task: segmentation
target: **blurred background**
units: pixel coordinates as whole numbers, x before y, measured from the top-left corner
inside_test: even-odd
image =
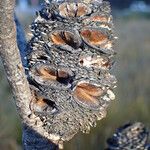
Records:
[[[116,34],[119,38],[115,46],[116,51],[118,52],[116,59],[117,61],[112,71],[118,79],[118,86],[115,90],[116,96],[116,100],[112,102],[111,106],[109,107],[107,117],[97,123],[97,127],[92,129],[89,135],[79,134],[69,142],[65,144],[64,150],[104,150],[106,147],[106,139],[111,136],[117,127],[126,123],[131,122],[140,121],[144,123],[150,129],[150,100],[149,102],[150,94],[150,0],[137,1],[133,0],[110,0],[112,7],[112,11],[114,18],[115,30]],[[0,63],[0,150],[17,150],[21,149],[21,129],[20,120],[17,114],[11,90],[7,82],[6,77],[1,62]],[[33,19],[35,16],[35,11],[39,10],[42,0],[17,0],[16,12],[24,28],[25,32],[29,34],[29,24],[31,24]],[[26,33],[28,39],[31,37]]]

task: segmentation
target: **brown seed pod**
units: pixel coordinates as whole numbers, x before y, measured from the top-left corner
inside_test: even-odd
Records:
[[[54,82],[57,78],[56,71],[55,70],[44,67],[41,67],[37,69],[38,76],[39,76],[45,80],[52,80],[53,81],[54,79]]]
[[[64,30],[55,30],[57,31],[53,31],[49,36],[49,39],[53,44],[58,45],[68,45],[76,49],[80,47],[79,46],[81,45],[81,39],[78,33],[77,32],[75,33],[70,31]]]
[[[30,72],[30,77],[39,84],[44,85],[50,86],[54,86],[54,85],[59,87],[60,86],[61,88],[61,85],[67,88],[67,86],[69,86],[72,81],[72,80],[74,76],[73,71],[72,73],[69,69],[65,68],[60,68],[58,69],[50,66],[50,64],[37,64],[33,66]]]
[[[81,3],[74,3],[64,2],[66,3],[62,3],[59,7],[59,12],[60,16],[67,18],[81,17],[87,15],[91,13],[91,9],[85,4]]]
[[[104,24],[111,25],[112,20],[112,16],[107,14],[107,16],[105,13],[101,12],[97,12],[84,19],[83,20],[84,25],[88,25],[92,24],[96,23],[94,24],[99,23]]]
[[[102,90],[103,89],[94,85],[92,85],[88,83],[81,83],[79,84],[78,84],[74,90],[74,95],[76,102],[88,108],[92,108],[90,109],[94,108],[94,109],[99,107],[100,103],[99,104],[99,99],[102,95],[105,92]]]
[[[84,25],[87,26],[88,25],[90,27],[98,28],[102,28],[110,30],[112,30],[112,16],[111,15],[107,15],[101,12],[96,12],[96,13],[91,15],[91,16],[84,19],[83,20]]]
[[[33,98],[33,99],[30,105],[31,109],[34,113],[45,113],[51,115],[57,112],[57,110],[55,106],[55,102],[52,101],[47,98],[42,96],[39,92],[34,86],[30,86],[32,92]]]
[[[81,33],[82,38],[87,42],[85,43],[89,43],[91,45],[97,45],[95,46],[99,45],[98,46],[102,44],[107,42],[108,40],[108,36],[103,33],[100,31],[92,29],[82,29],[80,33]]]

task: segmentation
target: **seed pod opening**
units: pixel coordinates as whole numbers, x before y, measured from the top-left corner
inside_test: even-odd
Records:
[[[77,17],[81,17],[91,13],[91,9],[86,5],[82,3],[68,3],[70,2],[66,3],[67,2],[63,3],[59,6],[59,12],[60,16],[68,18]]]
[[[58,30],[60,31],[56,31],[52,33],[51,33],[50,37],[50,41],[51,41],[56,45],[68,45],[76,49],[79,48],[80,44],[81,46],[80,37],[79,38],[76,34],[69,31]]]
[[[86,107],[90,109],[96,109],[98,108],[100,104],[99,101],[101,95],[102,97],[103,92],[104,92],[101,88],[94,85],[92,85],[88,83],[81,83],[79,84],[78,84],[74,91],[74,95],[75,99],[76,102],[84,107]]]
[[[37,71],[38,75],[42,77],[43,79],[48,80],[53,80],[53,81],[57,79],[57,74],[55,70],[53,69],[48,68],[43,66],[42,66],[38,68]]]
[[[34,87],[31,86],[32,93],[33,95],[33,99],[31,105],[31,109],[36,113],[42,113],[40,112],[45,113],[43,112],[51,114],[55,112],[54,111],[58,110],[57,109],[55,103],[56,102],[50,101],[52,100],[46,98],[41,95],[38,94],[38,91],[35,90]]]
[[[43,81],[48,83],[49,84],[50,84],[49,81],[53,81],[58,82],[61,84],[65,84],[66,85],[73,82],[73,76],[74,76],[72,72],[66,69],[57,69],[59,70],[48,67],[50,66],[44,65],[40,65],[42,66],[37,66],[36,71],[36,73],[39,79],[39,81],[41,81],[40,79],[44,80]]]
[[[81,35],[83,39],[88,45],[97,46],[101,46],[101,45],[106,43],[107,41],[108,43],[108,36],[100,31],[95,29],[85,29],[81,30]]]

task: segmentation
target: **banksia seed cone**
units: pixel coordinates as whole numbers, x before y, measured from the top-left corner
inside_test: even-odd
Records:
[[[149,147],[147,144],[149,133],[145,126],[141,123],[139,122],[138,122],[131,124],[127,124],[123,126],[118,129],[117,130],[112,137],[108,139],[107,143],[109,148],[106,150],[146,150],[150,149],[150,145]]]
[[[57,136],[59,141],[64,141],[69,140],[79,131],[88,133],[91,126],[95,126],[97,120],[101,120],[106,114],[106,109],[115,96],[112,91],[116,83],[115,77],[109,73],[114,61],[113,58],[115,53],[113,49],[114,40],[115,38],[113,34],[113,26],[109,3],[100,1],[88,0],[78,1],[80,0],[66,1],[53,2],[52,0],[50,4],[47,0],[40,12],[37,13],[37,17],[31,27],[33,36],[28,45],[28,65],[29,69],[28,74],[28,78],[35,98],[31,104],[31,108],[34,114],[41,119],[43,123],[41,127],[46,133]]]

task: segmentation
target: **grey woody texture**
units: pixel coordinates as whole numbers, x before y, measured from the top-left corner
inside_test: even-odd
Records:
[[[115,97],[113,90],[116,85],[116,78],[109,72],[113,66],[113,61],[115,53],[113,46],[115,39],[113,32],[113,25],[110,6],[108,2],[94,1],[70,1],[65,1],[46,1],[41,10],[37,13],[37,17],[31,25],[31,29],[33,36],[29,42],[27,48],[28,54],[27,58],[28,62],[28,78],[35,98],[31,104],[31,108],[36,116],[40,118],[43,123],[42,128],[48,133],[57,136],[60,141],[69,141],[76,134],[80,131],[84,133],[89,133],[91,127],[95,127],[97,120],[100,120],[105,117],[107,108],[111,102]]]
[[[14,9],[15,1],[13,0],[1,0],[0,3],[0,53],[4,66],[7,76],[9,82],[11,86],[13,92],[15,96],[17,108],[19,112],[22,119],[25,120],[26,120],[27,116],[31,113],[31,111],[28,105],[31,99],[31,96],[29,86],[25,76],[24,71],[20,57],[19,51],[17,46],[16,37],[16,30],[14,20]]]
[[[114,133],[112,137],[107,140],[108,145],[108,149],[106,150],[148,150],[150,149],[150,145],[148,144],[149,132],[148,130],[143,123],[139,122],[134,122],[136,123],[130,123],[123,126],[117,129],[115,133]]]

